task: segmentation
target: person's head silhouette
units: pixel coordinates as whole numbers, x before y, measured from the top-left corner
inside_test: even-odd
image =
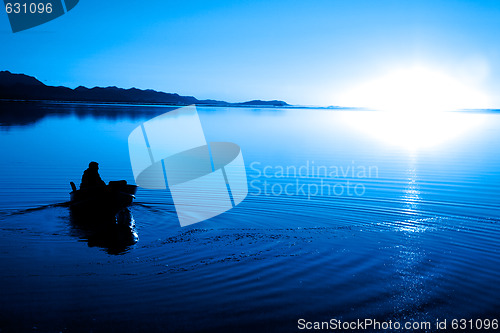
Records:
[[[94,170],[96,170],[96,172],[99,168],[98,163],[93,161],[89,163],[89,169]]]

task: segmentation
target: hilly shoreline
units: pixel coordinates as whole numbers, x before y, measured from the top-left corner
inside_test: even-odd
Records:
[[[81,86],[74,89],[62,86],[52,86],[46,85],[34,77],[24,74],[15,74],[8,71],[0,71],[0,100],[46,101],[85,102],[118,103],[176,105],[182,106],[195,104],[209,106],[221,106],[250,107],[254,106],[263,107],[287,107],[292,106],[285,102],[277,100],[267,101],[255,100],[239,103],[232,103],[210,99],[204,100],[200,100],[192,96],[184,96],[174,93],[168,93],[150,89],[144,90],[135,88],[125,89],[113,86],[109,87],[97,87],[89,88]]]

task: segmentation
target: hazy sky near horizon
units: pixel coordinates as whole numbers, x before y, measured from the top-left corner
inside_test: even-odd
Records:
[[[39,27],[12,34],[6,13],[1,14],[0,31],[2,48],[0,69],[35,76],[46,84],[70,86],[110,86],[148,88],[194,96],[201,99],[210,98],[235,102],[256,99],[281,99],[293,104],[312,105],[339,105],[343,94],[365,82],[383,76],[392,71],[417,65],[436,70],[488,95],[492,106],[500,109],[500,1],[372,1],[368,0],[290,1],[175,1],[153,0],[141,2],[81,0],[74,9],[61,17]]]

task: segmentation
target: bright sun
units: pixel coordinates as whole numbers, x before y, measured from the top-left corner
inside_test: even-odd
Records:
[[[422,66],[414,66],[409,68],[395,70],[384,76],[366,82],[345,93],[341,98],[341,105],[367,107],[387,111],[397,111],[412,112],[445,111],[463,109],[488,108],[488,99],[486,95],[465,84],[460,80],[437,70]]]
[[[459,137],[479,126],[485,120],[482,115],[459,112],[444,112],[465,109],[488,108],[488,99],[486,95],[443,73],[420,66],[405,69],[400,69],[378,79],[369,81],[346,93],[343,97],[343,105],[362,106],[384,111],[380,112],[361,111],[357,112],[346,112],[343,117],[344,121],[353,128],[389,144],[397,145],[411,150],[434,146]]]

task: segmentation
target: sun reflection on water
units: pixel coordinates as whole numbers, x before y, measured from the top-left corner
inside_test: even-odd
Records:
[[[342,121],[355,130],[368,137],[376,139],[388,145],[403,147],[411,151],[433,147],[458,139],[469,133],[471,133],[479,128],[485,123],[486,115],[476,113],[472,114],[465,112],[443,112],[445,111],[427,112],[365,111],[342,112]]]

